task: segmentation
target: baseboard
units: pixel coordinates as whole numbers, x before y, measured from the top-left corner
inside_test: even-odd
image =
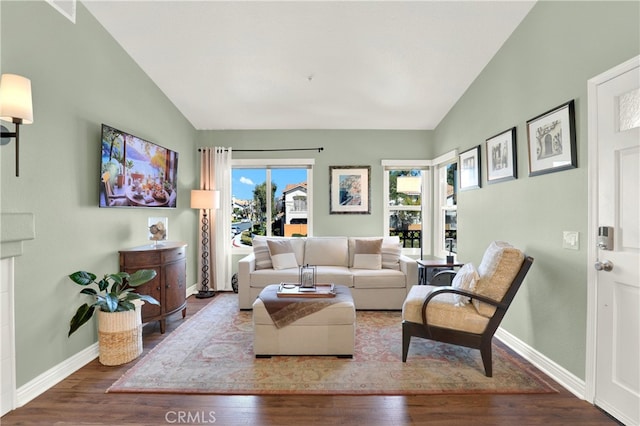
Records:
[[[191,286],[186,288],[186,297],[188,297],[190,296],[198,293],[198,284],[196,283]]]
[[[17,407],[21,407],[60,382],[99,356],[98,342],[97,342],[59,364],[38,376],[16,390],[16,399]]]
[[[579,378],[538,351],[531,347],[502,328],[500,328],[495,332],[495,337],[547,375],[557,382],[577,397],[583,400],[585,399],[586,391],[585,381]]]
[[[33,379],[16,390],[16,400],[17,408],[26,404],[75,372],[99,356],[99,349],[97,342]],[[186,293],[187,297],[198,292],[198,285],[194,284],[186,289]]]

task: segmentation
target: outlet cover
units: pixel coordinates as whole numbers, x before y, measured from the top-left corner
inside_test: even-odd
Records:
[[[579,232],[575,231],[563,231],[563,248],[571,250],[579,250]]]

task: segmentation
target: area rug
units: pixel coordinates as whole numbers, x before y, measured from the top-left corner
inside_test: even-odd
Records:
[[[252,320],[250,311],[238,311],[237,295],[233,293],[222,293],[175,330],[133,366],[109,388],[106,392],[144,393],[264,395],[271,394],[390,395],[489,393],[548,393],[556,391],[532,366],[509,353],[507,349],[495,344],[493,350],[493,378],[485,377],[479,351],[416,338],[412,340],[407,362],[401,362],[401,313],[385,311],[358,311],[356,322],[356,345],[354,357],[350,359],[322,356],[280,356],[264,359],[255,359],[252,346]]]

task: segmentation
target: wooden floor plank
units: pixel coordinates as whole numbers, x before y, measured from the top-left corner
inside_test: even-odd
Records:
[[[104,367],[96,359],[32,401],[2,417],[1,426],[20,425],[156,425],[171,424],[260,425],[365,425],[369,426],[418,425],[459,425],[463,424],[484,425],[617,425],[615,421],[592,405],[575,397],[559,385],[560,392],[556,394],[494,395],[337,396],[296,395],[286,396],[245,396],[149,394],[105,394],[106,389],[131,366]],[[183,322],[180,314],[168,318],[166,335],[160,334],[158,323],[145,325],[143,332],[145,354]],[[187,307],[187,316],[191,316],[212,300],[189,297]]]

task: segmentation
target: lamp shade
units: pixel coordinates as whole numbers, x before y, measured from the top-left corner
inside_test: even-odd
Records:
[[[397,178],[397,192],[403,193],[411,195],[417,195],[421,194],[421,177],[415,176],[401,176]]]
[[[31,92],[31,83],[29,79],[15,74],[3,74],[0,79],[0,119],[10,122],[17,122],[21,124],[29,124],[33,123],[32,97]]]
[[[191,190],[191,208],[198,209],[215,209],[219,208],[220,200],[220,195],[219,191],[209,190]]]

